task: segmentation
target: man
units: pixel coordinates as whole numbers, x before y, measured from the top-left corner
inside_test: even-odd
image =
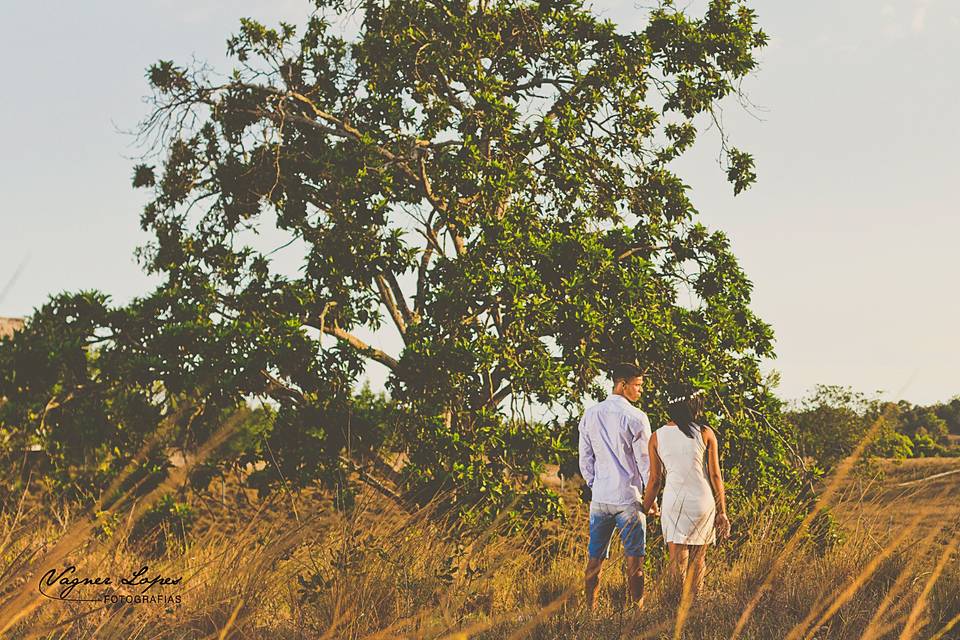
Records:
[[[643,565],[645,552],[646,518],[642,510],[642,495],[649,471],[648,443],[652,432],[647,414],[630,404],[639,400],[642,389],[642,372],[635,364],[623,363],[613,366],[613,392],[606,400],[586,410],[579,425],[579,461],[581,473],[586,483],[585,493],[591,495],[589,527],[589,558],[585,574],[585,590],[588,609],[593,610],[602,562],[609,556],[609,547],[614,528],[619,529],[624,548],[630,597],[637,606],[642,606],[644,591]],[[649,512],[656,515],[656,505]]]

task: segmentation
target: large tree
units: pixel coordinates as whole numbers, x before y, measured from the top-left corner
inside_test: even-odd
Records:
[[[133,184],[155,189],[141,222],[156,238],[141,254],[147,269],[164,275],[164,285],[132,314],[155,319],[114,347],[141,352],[145,374],[178,387],[199,389],[222,405],[250,396],[274,396],[280,407],[268,442],[278,481],[335,474],[356,449],[402,451],[399,487],[425,499],[446,488],[448,504],[468,511],[479,502],[493,511],[512,501],[543,512],[556,505],[556,496],[512,480],[535,478],[543,461],[570,457],[569,439],[582,403],[610,362],[632,360],[650,369],[644,402],[656,415],[665,395],[694,387],[707,389],[711,421],[719,428],[734,487],[782,486],[792,477],[786,441],[776,427],[779,404],[760,379],[758,360],[772,354],[772,332],[749,308],[751,288],[723,233],[705,229],[672,162],[690,148],[722,99],[735,94],[767,40],[745,2],[712,0],[703,15],[692,16],[667,2],[647,13],[641,30],[623,32],[579,1],[319,0],[303,31],[246,20],[227,46],[237,65],[224,81],[205,70],[162,61],[148,69],[155,109],[141,131],[162,153],[162,167],[138,164]],[[369,366],[386,367],[391,408],[376,419],[353,423],[355,383]],[[275,268],[272,254],[247,239],[264,231],[284,233],[303,260],[295,276]],[[732,188],[739,193],[754,180],[752,157],[728,145],[725,133],[719,139]],[[378,347],[361,335],[386,336]],[[530,420],[531,411],[555,418]]]

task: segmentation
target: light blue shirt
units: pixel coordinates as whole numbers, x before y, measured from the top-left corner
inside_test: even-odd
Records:
[[[593,502],[621,505],[628,505],[641,501],[644,488],[649,472],[649,458],[648,445],[651,434],[649,419],[645,413],[635,407],[623,396],[613,394],[602,402],[586,410],[579,424],[579,462],[581,474],[592,491]]]

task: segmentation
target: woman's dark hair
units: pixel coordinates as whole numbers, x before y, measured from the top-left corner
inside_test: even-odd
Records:
[[[700,431],[700,425],[696,423],[700,418],[703,408],[704,403],[702,394],[698,393],[694,393],[670,403],[667,408],[667,413],[671,420],[676,423],[680,430],[689,438],[693,438],[694,429]]]

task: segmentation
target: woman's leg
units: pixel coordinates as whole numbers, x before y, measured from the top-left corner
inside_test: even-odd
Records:
[[[685,578],[688,561],[688,552],[687,545],[677,543],[667,542],[668,550],[671,562],[671,576],[678,588],[682,588],[683,582]]]
[[[688,568],[690,575],[692,594],[694,598],[699,594],[702,589],[704,581],[706,568],[705,557],[708,544],[702,545],[688,545],[689,553]]]

